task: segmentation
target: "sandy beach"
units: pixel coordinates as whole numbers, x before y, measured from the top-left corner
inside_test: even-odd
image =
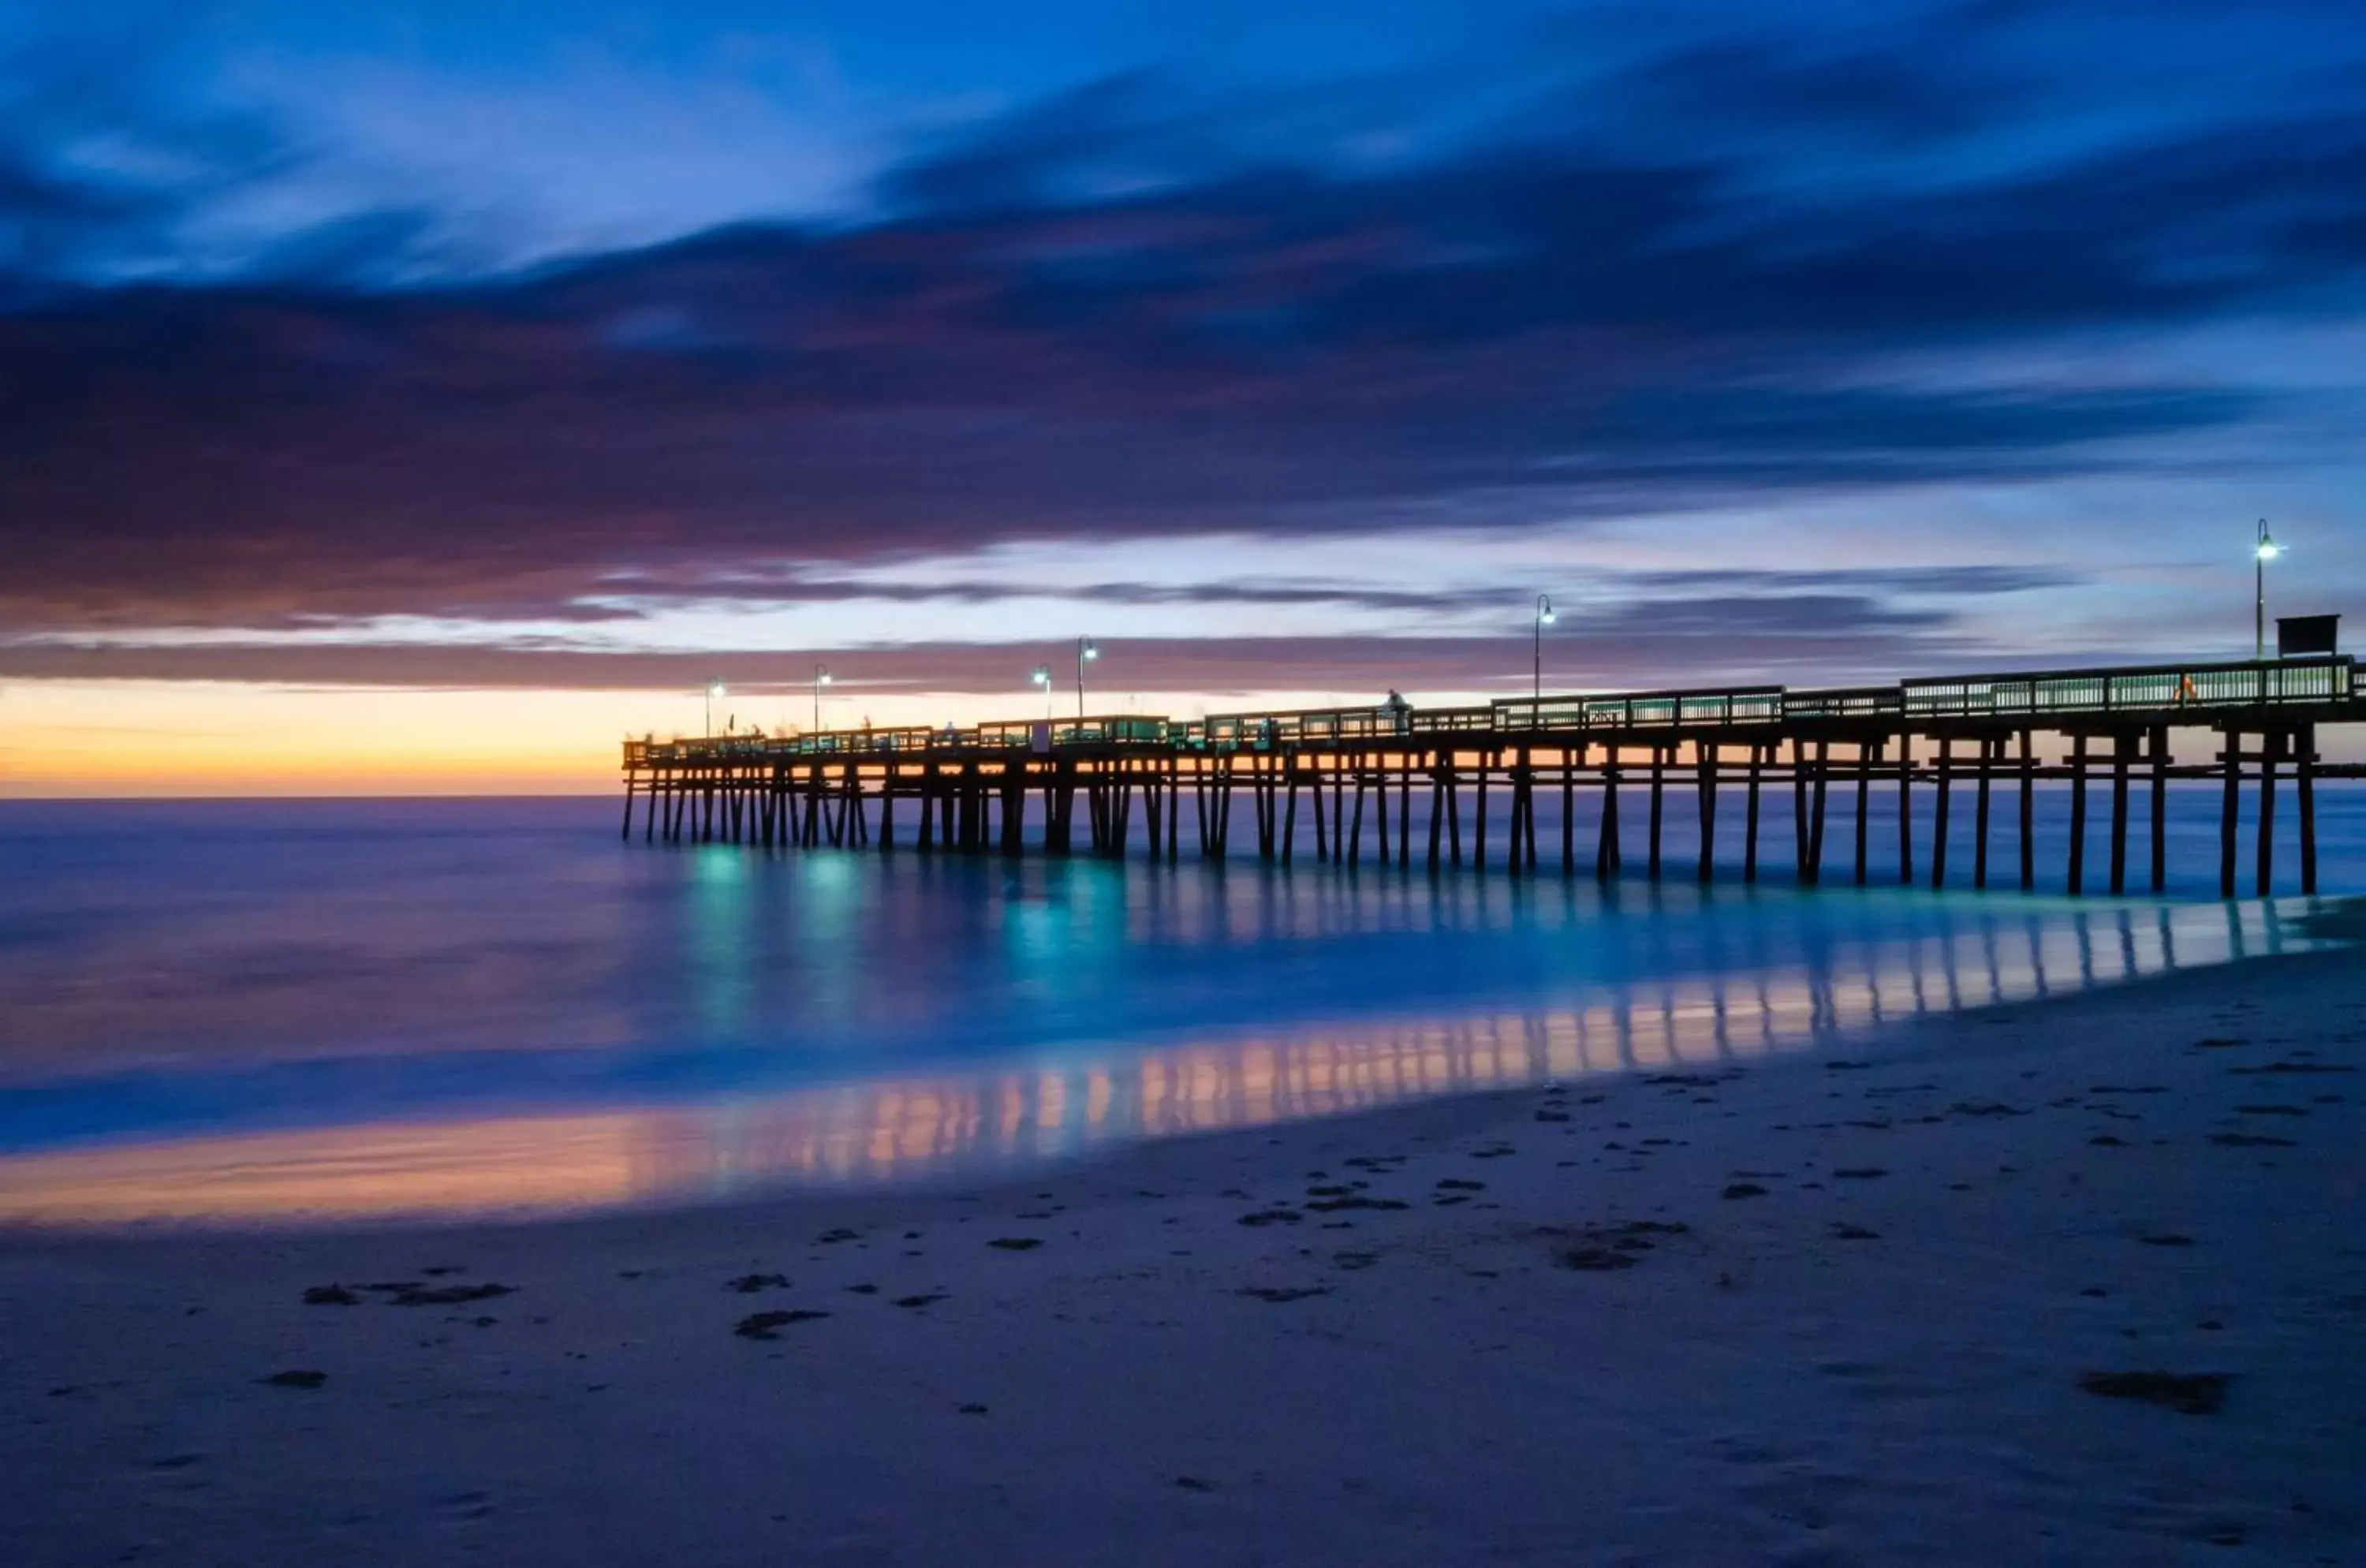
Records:
[[[10,1563],[2338,1563],[2366,1558],[2366,983],[2351,952],[2253,962],[2067,999],[1914,1021],[1851,1041],[1843,1052],[1478,1098],[1146,1146],[997,1190],[836,1197],[503,1228],[94,1237],[19,1232],[0,1240],[0,1534]]]

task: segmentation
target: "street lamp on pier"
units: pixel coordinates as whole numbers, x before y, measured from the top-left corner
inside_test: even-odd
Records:
[[[712,739],[712,711],[715,702],[725,695],[727,689],[724,682],[719,679],[711,679],[704,687],[705,707],[705,736]]]
[[[833,678],[829,670],[825,666],[817,665],[813,679],[813,698],[814,729],[817,734],[822,732],[823,727],[821,717],[821,693],[823,688],[831,684]]]
[[[1046,697],[1046,709],[1047,720],[1053,716],[1053,675],[1049,665],[1038,665],[1031,672],[1031,681],[1044,691]]]
[[[1085,716],[1085,666],[1087,662],[1097,659],[1098,651],[1096,644],[1091,637],[1078,637],[1076,648],[1076,682],[1078,717],[1081,723]]]
[[[1556,615],[1549,596],[1541,593],[1537,598],[1533,630],[1534,643],[1534,681],[1532,698],[1541,700],[1541,634],[1544,627],[1554,623]]]
[[[2265,565],[2281,555],[2282,549],[2273,539],[2266,519],[2260,519],[2257,525],[2255,547],[2255,660],[2265,660]]]

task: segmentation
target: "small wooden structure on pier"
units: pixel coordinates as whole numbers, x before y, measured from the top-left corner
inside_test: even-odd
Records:
[[[1236,804],[1245,801],[1258,858],[1286,865],[1307,849],[1322,862],[1412,865],[1418,798],[1426,866],[1488,865],[1491,791],[1507,795],[1499,862],[1515,874],[1539,868],[1538,795],[1558,792],[1561,870],[1580,869],[1573,805],[1581,790],[1600,797],[1590,864],[1598,877],[1620,875],[1628,846],[1621,803],[1641,793],[1648,874],[1661,877],[1669,790],[1689,791],[1697,818],[1697,879],[1717,874],[1721,790],[1741,789],[1741,876],[1756,880],[1765,794],[1788,787],[1798,880],[1823,880],[1829,792],[1853,790],[1853,880],[1870,878],[1868,800],[1876,784],[1895,792],[1899,880],[1917,881],[1917,791],[1930,790],[1929,882],[1945,886],[1957,786],[1968,787],[1975,819],[1970,885],[1989,886],[1992,797],[2007,786],[2018,813],[2018,886],[2036,886],[2034,822],[2039,781],[2068,782],[2068,892],[2086,892],[2090,794],[2109,790],[2109,890],[2127,890],[2133,786],[2148,785],[2151,888],[2165,886],[2167,784],[2173,779],[2221,780],[2220,891],[2231,897],[2238,886],[2240,796],[2248,781],[2257,796],[2256,890],[2271,890],[2278,784],[2288,775],[2295,787],[2302,892],[2316,892],[2315,783],[2359,769],[2321,764],[2315,740],[2323,728],[2366,723],[2366,688],[2349,656],[1956,677],[1831,691],[1776,686],[1510,699],[1456,708],[1369,707],[1233,714],[1184,722],[1134,716],[812,734],[626,741],[625,831],[655,840],[893,850],[901,829],[921,852],[1023,853],[1031,836],[1050,855],[1077,853],[1076,805],[1085,804],[1085,853],[1178,859],[1187,811],[1200,855],[1228,856]],[[2172,741],[2214,736],[2215,752],[2180,763]]]

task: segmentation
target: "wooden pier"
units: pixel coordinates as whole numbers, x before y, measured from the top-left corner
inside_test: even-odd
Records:
[[[1133,716],[760,737],[626,741],[624,835],[657,840],[929,852],[1181,857],[1187,813],[1196,854],[1219,862],[1233,854],[1235,806],[1259,861],[1487,868],[1530,875],[1541,869],[1538,802],[1558,798],[1560,870],[1623,875],[1639,813],[1644,868],[1654,880],[1671,873],[1663,845],[1671,793],[1689,796],[1697,824],[1696,863],[1674,870],[1707,884],[1718,874],[1720,842],[1738,847],[1741,880],[1756,881],[1767,795],[1789,795],[1797,881],[1821,884],[1833,860],[1860,886],[1872,876],[1869,806],[1876,784],[1895,799],[1898,879],[2037,887],[2034,829],[2040,783],[2068,783],[2067,892],[2127,892],[2135,788],[2145,789],[2150,890],[2166,886],[2167,785],[2175,779],[2221,784],[2221,895],[2238,891],[2243,790],[2254,793],[2253,890],[2272,890],[2279,785],[2289,779],[2298,831],[2300,891],[2317,891],[2315,784],[2360,769],[2323,764],[2315,749],[2322,729],[2366,723],[2366,688],[2349,656],[2305,659],[1954,677],[1840,690],[1790,690],[1783,686],[1523,698],[1451,708],[1369,707],[1232,714],[1188,721]],[[2017,866],[1991,865],[1991,820],[2002,790],[2017,814]],[[2086,855],[2097,792],[2108,792],[2108,868],[2093,874]],[[1828,806],[1834,789],[1853,793],[1851,845],[1827,845]],[[1969,872],[1949,860],[1955,813],[1966,794],[1974,825]],[[1599,799],[1592,844],[1576,841],[1581,792]],[[1720,820],[1720,806],[1740,791],[1741,821]],[[1928,810],[1929,840],[1918,845],[1919,813]],[[1504,806],[1491,851],[1491,809]]]

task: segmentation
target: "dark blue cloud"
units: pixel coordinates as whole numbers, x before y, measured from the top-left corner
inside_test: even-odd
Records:
[[[970,549],[1006,539],[1537,525],[1786,496],[2154,469],[2203,441],[2310,417],[2291,394],[2225,377],[2069,384],[2009,368],[2061,343],[2232,322],[2353,323],[2366,309],[2366,108],[2334,91],[2347,57],[2310,48],[2298,0],[2205,47],[2170,13],[2105,6],[2073,40],[2056,9],[1996,3],[1806,14],[1774,26],[1756,9],[1591,10],[1526,34],[1536,58],[1509,84],[1395,74],[1189,85],[1177,74],[1125,70],[924,140],[846,214],[752,220],[656,245],[501,272],[449,249],[453,216],[426,190],[282,225],[231,262],[178,271],[157,257],[321,152],[226,119],[201,158],[91,160],[94,145],[154,149],[159,127],[211,123],[170,96],[63,87],[0,106],[0,263],[18,302],[0,316],[0,610],[19,626],[257,626],[390,614],[580,617],[618,581],[666,582]],[[1958,354],[1989,367],[1977,385],[1932,375]],[[2077,77],[2117,57],[2141,90]]]

